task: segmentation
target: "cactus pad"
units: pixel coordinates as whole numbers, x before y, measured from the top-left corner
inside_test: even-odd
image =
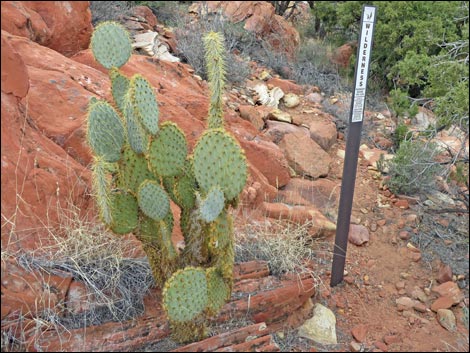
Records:
[[[169,198],[167,194],[164,190],[158,183],[154,181],[146,180],[140,185],[138,192],[138,203],[140,208],[144,214],[151,218],[155,220],[163,220],[167,215],[170,211],[170,207]]]
[[[210,190],[205,199],[199,199],[199,207],[201,218],[206,222],[211,222],[215,220],[223,210],[225,201],[223,192],[219,186],[213,186]]]
[[[100,24],[95,28],[92,36],[90,45],[94,56],[97,61],[106,68],[110,69],[113,67],[120,67],[126,63],[130,57],[132,49],[131,41],[128,33],[124,27],[118,23],[108,21]]]
[[[174,322],[186,322],[192,320],[202,312],[206,307],[208,302],[206,273],[203,268],[187,267],[182,270],[176,271],[167,281],[163,290],[163,306],[170,320]]]
[[[103,101],[94,101],[89,108],[87,122],[87,137],[89,144],[96,155],[101,157],[107,162],[115,162],[119,160],[121,153],[121,149],[125,140],[125,134],[123,125],[118,115],[111,105]]]
[[[127,95],[124,104],[124,113],[126,121],[128,142],[134,151],[139,154],[146,153],[148,148],[148,135],[144,128],[140,122],[138,117],[135,112],[134,106],[130,99],[129,100]]]
[[[214,186],[219,185],[223,191],[226,199],[229,201],[237,197],[245,185],[247,177],[247,170],[246,159],[242,150],[234,138],[222,129],[213,129],[204,133],[196,144],[194,151],[194,170],[197,181],[202,189],[207,193]]]
[[[158,130],[158,124],[159,112],[158,105],[156,101],[153,88],[147,80],[140,75],[137,74],[132,77],[130,81],[129,92],[129,98],[133,105],[136,116],[138,116],[141,123],[150,134],[156,134]]]
[[[215,267],[211,267],[206,270],[206,276],[208,292],[208,304],[206,308],[207,312],[211,316],[215,315],[222,307],[225,304],[226,300],[230,299],[231,293],[229,286],[227,285],[217,269]]]
[[[100,212],[100,216],[105,224],[110,225],[112,221],[112,217],[110,196],[111,184],[111,180],[108,176],[109,167],[109,163],[105,162],[102,158],[98,157],[94,157],[92,169],[93,175],[92,180],[93,184],[93,188],[97,202]]]
[[[182,174],[187,154],[187,143],[183,132],[179,129],[177,125],[171,122],[166,122],[161,125],[161,128],[156,138],[152,140],[149,152],[149,162],[152,169],[158,174],[164,176],[176,176]]]
[[[225,211],[220,213],[216,220],[210,225],[210,243],[209,243],[212,251],[219,251],[216,249],[223,249],[227,247],[231,240],[231,234],[233,234],[233,223],[232,216]]]
[[[112,221],[111,228],[114,233],[119,234],[126,234],[131,232],[137,227],[138,223],[138,208],[137,201],[134,196],[128,193],[121,191],[111,194],[112,216]]]
[[[118,108],[121,112],[124,112],[124,107],[125,95],[127,94],[129,86],[129,79],[123,75],[113,66],[109,73],[111,79],[112,91],[113,98]]]
[[[119,167],[118,180],[118,186],[123,189],[136,193],[137,190],[141,183],[147,179],[151,180],[155,179],[155,175],[148,170],[148,163],[146,159],[143,155],[136,154],[129,145],[124,145],[122,156],[118,163]]]
[[[175,201],[180,207],[188,209],[192,209],[194,207],[196,198],[195,193],[196,184],[195,180],[189,176],[185,175],[179,179],[176,183],[174,189]]]
[[[225,82],[225,64],[223,58],[224,46],[222,34],[215,32],[209,32],[204,38],[205,54],[205,58],[209,81],[209,86],[211,95],[208,122],[208,128],[222,128],[224,123],[223,116],[223,107],[222,94]]]

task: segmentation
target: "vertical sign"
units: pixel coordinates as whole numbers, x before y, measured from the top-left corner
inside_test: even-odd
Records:
[[[352,97],[349,123],[342,180],[334,252],[330,287],[334,287],[343,280],[350,221],[356,176],[357,163],[363,119],[368,75],[372,44],[373,33],[376,17],[376,6],[364,5],[362,13],[360,38],[357,52],[357,56],[355,72],[354,91]]]

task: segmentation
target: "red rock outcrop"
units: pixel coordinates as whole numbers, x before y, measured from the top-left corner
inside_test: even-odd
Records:
[[[199,342],[180,347],[175,351],[211,351],[215,346],[224,351],[250,351],[258,349],[262,351],[276,351],[276,346],[271,339],[270,334],[282,328],[297,327],[300,321],[304,321],[309,313],[305,305],[316,292],[316,284],[312,277],[306,277],[280,280],[266,274],[266,262],[251,262],[236,265],[234,271],[234,294],[232,300],[223,307],[220,314],[214,319],[215,323],[221,324],[229,320],[247,318],[255,323],[230,332],[226,332]],[[148,296],[147,307],[151,308],[150,315],[145,315],[137,319],[117,323],[111,322],[100,325],[58,333],[54,330],[37,333],[29,332],[28,339],[28,349],[46,349],[50,351],[132,351],[150,345],[154,345],[170,335],[168,324],[160,303],[160,293],[156,290]],[[253,340],[244,339],[251,335],[255,336]]]
[[[274,49],[280,52],[284,52],[292,56],[300,42],[300,38],[299,34],[295,28],[281,16],[275,14],[275,9],[269,2],[261,1],[210,1],[206,3],[209,11],[214,12],[221,11],[234,23],[245,21],[244,28],[256,34],[257,36],[266,40],[272,45]],[[197,4],[191,10],[196,13],[201,5]]]
[[[12,34],[28,38],[42,45],[59,52],[68,57],[88,47],[93,29],[91,23],[91,14],[88,1],[2,1],[1,6],[1,28]]]

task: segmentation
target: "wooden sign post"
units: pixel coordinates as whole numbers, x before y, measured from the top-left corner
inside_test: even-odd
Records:
[[[333,287],[343,280],[350,221],[354,191],[358,156],[364,112],[367,81],[372,45],[373,33],[376,17],[376,6],[364,5],[361,20],[362,23],[359,43],[357,51],[357,58],[355,72],[354,91],[352,97],[349,123],[344,164],[336,233],[332,270],[331,281],[330,286]]]

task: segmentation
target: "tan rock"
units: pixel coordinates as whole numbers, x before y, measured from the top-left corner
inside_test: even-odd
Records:
[[[437,311],[437,316],[439,324],[443,327],[449,331],[454,331],[457,329],[455,316],[451,310],[445,309],[441,309]]]
[[[308,320],[299,328],[298,335],[302,337],[308,338],[318,343],[323,344],[337,344],[336,330],[335,326],[336,322],[335,316],[331,310],[318,303],[315,306],[313,316],[312,318]]]
[[[293,93],[287,93],[282,99],[284,103],[284,105],[288,108],[292,108],[296,107],[300,104],[300,100],[299,96]]]
[[[292,118],[290,114],[286,112],[282,111],[278,109],[273,109],[267,117],[268,119],[273,120],[279,121],[281,122],[292,123]]]

